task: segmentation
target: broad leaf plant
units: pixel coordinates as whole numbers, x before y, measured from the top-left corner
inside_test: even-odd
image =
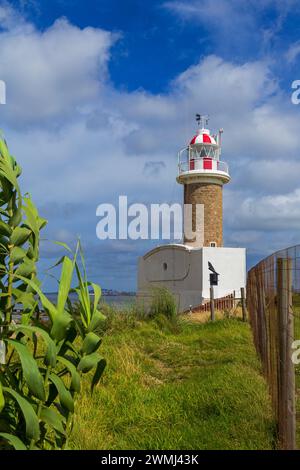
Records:
[[[97,385],[105,368],[106,362],[99,352],[101,341],[100,329],[105,318],[98,309],[101,292],[99,285],[88,282],[82,251],[79,242],[73,254],[68,245],[63,245],[67,254],[57,264],[61,270],[56,304],[50,301],[45,294],[37,275],[37,264],[39,257],[40,233],[47,223],[39,214],[29,195],[22,196],[18,182],[22,170],[10,153],[5,140],[0,135],[0,449],[32,450],[41,449],[66,449],[71,431],[76,402],[80,395],[82,376],[91,372],[91,390]],[[75,306],[70,300],[70,292],[77,294],[78,301]],[[73,283],[79,287],[72,288]],[[22,312],[16,316],[16,311]]]

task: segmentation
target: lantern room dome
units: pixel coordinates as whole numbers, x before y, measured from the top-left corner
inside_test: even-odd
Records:
[[[217,143],[214,137],[210,135],[210,131],[207,129],[199,129],[197,133],[192,139],[190,143],[190,145],[195,145],[204,144],[213,145],[217,146]]]

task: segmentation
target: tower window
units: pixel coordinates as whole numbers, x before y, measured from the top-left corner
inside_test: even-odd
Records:
[[[210,242],[210,247],[214,247],[213,248],[217,247],[217,243],[215,242]]]
[[[163,263],[163,267],[164,271],[167,271],[168,266],[167,263]]]

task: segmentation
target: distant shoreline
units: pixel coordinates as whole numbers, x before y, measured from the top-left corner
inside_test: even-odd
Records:
[[[133,292],[117,292],[113,291],[115,292],[102,292],[102,297],[121,297],[119,296],[126,297],[135,297],[137,293]],[[58,292],[48,292],[44,294],[47,296],[57,296],[58,294]],[[90,295],[93,296],[92,292]]]

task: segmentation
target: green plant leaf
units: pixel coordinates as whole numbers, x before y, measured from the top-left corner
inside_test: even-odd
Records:
[[[20,275],[16,275],[16,277],[20,279],[26,284],[31,287],[32,290],[37,293],[41,301],[43,307],[49,315],[51,320],[53,321],[53,319],[57,316],[57,312],[56,308],[49,300],[44,294],[40,288],[36,283],[35,281],[26,278]]]
[[[57,304],[57,308],[58,314],[62,314],[64,310],[67,299],[70,291],[72,279],[73,275],[74,265],[70,258],[64,256],[61,273],[58,296]]]
[[[57,241],[53,241],[53,243],[64,248],[71,253],[72,253],[72,250],[71,249],[66,243]]]
[[[18,194],[19,200],[19,204],[21,204],[22,199],[19,188],[16,175],[11,165],[11,163],[10,159],[8,160],[1,159],[0,162],[0,175],[4,177],[16,190]],[[4,190],[4,185],[2,181],[3,192]]]
[[[42,376],[39,370],[36,362],[32,355],[24,344],[16,340],[7,339],[6,342],[12,346],[16,350],[18,354],[20,359],[25,380],[29,389],[33,395],[42,401],[46,400],[45,399],[45,393]]]
[[[26,257],[22,263],[20,264],[15,273],[16,276],[30,277],[31,275],[36,273],[36,266],[35,262]]]
[[[94,304],[93,312],[94,314],[98,307],[98,306],[101,296],[102,292],[100,286],[94,283],[91,283],[92,289],[93,287],[94,295]]]
[[[2,208],[0,208],[0,214],[4,215],[5,217],[9,217],[9,212],[6,210]],[[0,195],[1,197],[1,192]]]
[[[78,393],[80,392],[80,376],[76,369],[75,365],[70,361],[64,357],[58,356],[57,360],[67,368],[71,375],[71,389]]]
[[[13,294],[15,298],[16,303],[19,304],[23,305],[23,309],[25,310],[29,309],[31,310],[35,308],[37,306],[38,302],[35,298],[33,294],[34,293],[20,291],[19,289],[13,289]],[[22,317],[23,319],[23,314]]]
[[[99,382],[101,378],[106,367],[107,363],[105,359],[103,359],[99,361],[97,365],[96,370],[91,383],[91,391],[93,394],[93,391],[95,387]]]
[[[96,331],[99,327],[105,323],[106,319],[106,318],[100,311],[96,310],[93,314],[91,321],[88,327],[88,332],[92,332]]]
[[[36,260],[37,258],[37,254],[35,249],[30,245],[27,251],[27,257],[32,260]]]
[[[98,349],[100,345],[102,340],[101,339],[99,336],[92,332],[89,332],[86,336],[83,342],[82,349],[83,353],[87,354],[88,355],[94,352]]]
[[[16,436],[11,434],[5,433],[0,433],[0,437],[4,438],[14,449],[18,451],[22,451],[27,450],[27,448],[25,444]]]
[[[31,231],[28,229],[24,227],[16,227],[13,231],[10,238],[11,244],[15,245],[16,246],[20,246],[24,244],[28,239],[31,234]]]
[[[10,256],[11,262],[12,260],[15,264],[23,260],[26,256],[26,251],[23,249],[17,246],[15,246],[12,250]]]
[[[0,153],[3,158],[8,162],[10,157],[10,154],[8,149],[7,144],[3,136],[2,132],[1,131],[0,138]]]
[[[50,408],[43,407],[41,413],[41,420],[48,425],[60,433],[64,435],[65,433],[64,425],[63,425],[65,421],[64,417],[57,413],[54,409]]]
[[[66,387],[64,383],[57,375],[51,374],[50,373],[49,379],[54,385],[58,393],[59,398],[61,405],[69,411],[73,413],[74,411],[74,402],[72,396],[70,392]]]
[[[91,303],[89,289],[89,284],[86,279],[84,259],[82,254],[82,262],[84,269],[84,279],[82,276],[77,262],[75,260],[75,267],[78,280],[79,284],[79,288],[75,289],[78,295],[78,298],[82,308],[81,311],[81,317],[83,324],[87,327],[89,326],[91,319]],[[79,249],[81,244],[78,244]],[[76,251],[76,257],[77,253],[78,247]]]
[[[26,425],[26,435],[28,439],[38,440],[40,435],[39,424],[38,418],[31,404],[27,400],[14,390],[10,388],[4,387],[3,390],[5,395],[8,394],[17,402],[22,413],[24,417]]]
[[[2,388],[1,381],[0,384],[0,414],[3,409],[5,405],[5,401]]]
[[[14,212],[13,216],[9,219],[9,225],[12,227],[17,227],[20,223],[22,220],[22,210],[19,208],[17,208]]]
[[[12,233],[12,230],[10,226],[4,222],[2,221],[0,221],[0,233],[3,237],[4,236],[10,237]]]
[[[47,350],[45,360],[46,365],[50,365],[52,367],[56,366],[57,355],[56,350],[56,346],[54,342],[46,331],[41,328],[33,326],[27,325],[19,325],[14,328],[15,333],[21,332],[31,338],[32,334],[36,334],[43,339],[47,346]]]
[[[0,248],[1,254],[7,254],[8,252],[9,239],[6,237],[0,234]]]
[[[40,231],[47,225],[48,221],[46,219],[39,217],[38,216],[38,221],[39,231]]]
[[[86,373],[93,369],[93,368],[97,366],[97,365],[103,358],[97,353],[92,353],[92,354],[85,356],[81,359],[77,368],[80,371],[84,373]]]
[[[54,317],[51,332],[51,337],[55,339],[58,342],[62,341],[66,336],[68,330],[70,326],[72,321],[72,316],[66,311],[60,314],[59,314]]]
[[[38,220],[39,218],[37,209],[30,197],[24,197],[24,200],[25,204],[23,208],[27,218],[26,223],[34,234],[37,240],[39,237],[39,224]]]
[[[3,157],[5,157],[0,160],[0,169],[1,175],[5,177],[10,184],[17,189],[18,189],[18,184],[16,175],[14,171],[14,160],[9,154],[9,152],[6,144],[5,143],[7,151],[6,150],[3,154],[1,150],[1,153]],[[0,144],[1,147],[3,140]]]
[[[6,273],[7,275],[7,270],[8,272],[6,265],[2,264],[0,264],[0,275],[1,277],[5,275]],[[8,295],[7,293],[6,295]]]

